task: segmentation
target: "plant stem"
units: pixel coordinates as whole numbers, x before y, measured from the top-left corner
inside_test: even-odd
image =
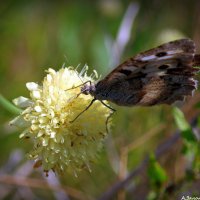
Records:
[[[13,105],[13,104],[0,94],[0,105],[8,111],[12,113],[12,114],[19,115],[22,111],[22,110]]]

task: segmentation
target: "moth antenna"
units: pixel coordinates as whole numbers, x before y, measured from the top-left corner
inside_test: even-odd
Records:
[[[87,84],[85,83],[90,83],[91,86],[91,81],[85,81],[87,82],[83,82],[83,83],[79,85],[65,90],[66,91],[77,88],[81,86]]]
[[[76,120],[86,111],[91,107],[94,102],[95,101],[96,101],[95,97],[86,108],[81,112],[71,121],[70,122],[72,123]]]

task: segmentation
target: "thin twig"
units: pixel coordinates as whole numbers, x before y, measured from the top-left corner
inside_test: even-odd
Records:
[[[50,185],[45,181],[37,179],[29,178],[25,178],[14,176],[7,175],[3,175],[1,176],[0,177],[0,183],[12,185],[16,185],[35,188],[40,188],[56,191],[61,191],[65,192],[69,195],[77,199],[82,200],[89,199],[93,199],[89,197],[87,197],[82,192],[70,187],[64,187],[58,186],[60,187]]]

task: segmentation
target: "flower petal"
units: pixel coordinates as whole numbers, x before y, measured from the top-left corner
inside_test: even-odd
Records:
[[[26,83],[26,85],[27,89],[31,91],[36,90],[39,88],[39,85],[34,82],[30,82]]]
[[[38,99],[42,98],[41,97],[41,94],[39,90],[33,90],[32,93],[33,98]]]
[[[20,115],[18,116],[11,121],[10,120],[10,125],[13,125],[20,128],[25,128],[29,126],[30,126],[30,122],[25,121],[23,117],[23,116]]]
[[[15,105],[21,108],[25,108],[32,105],[33,103],[34,102],[29,99],[22,96],[19,97],[14,99],[13,102]]]
[[[25,129],[20,135],[19,138],[23,138],[29,136],[30,130],[29,132],[29,128]]]

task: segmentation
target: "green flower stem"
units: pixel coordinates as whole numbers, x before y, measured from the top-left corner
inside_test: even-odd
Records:
[[[0,105],[7,110],[13,114],[18,115],[23,111],[15,106],[0,94]]]

